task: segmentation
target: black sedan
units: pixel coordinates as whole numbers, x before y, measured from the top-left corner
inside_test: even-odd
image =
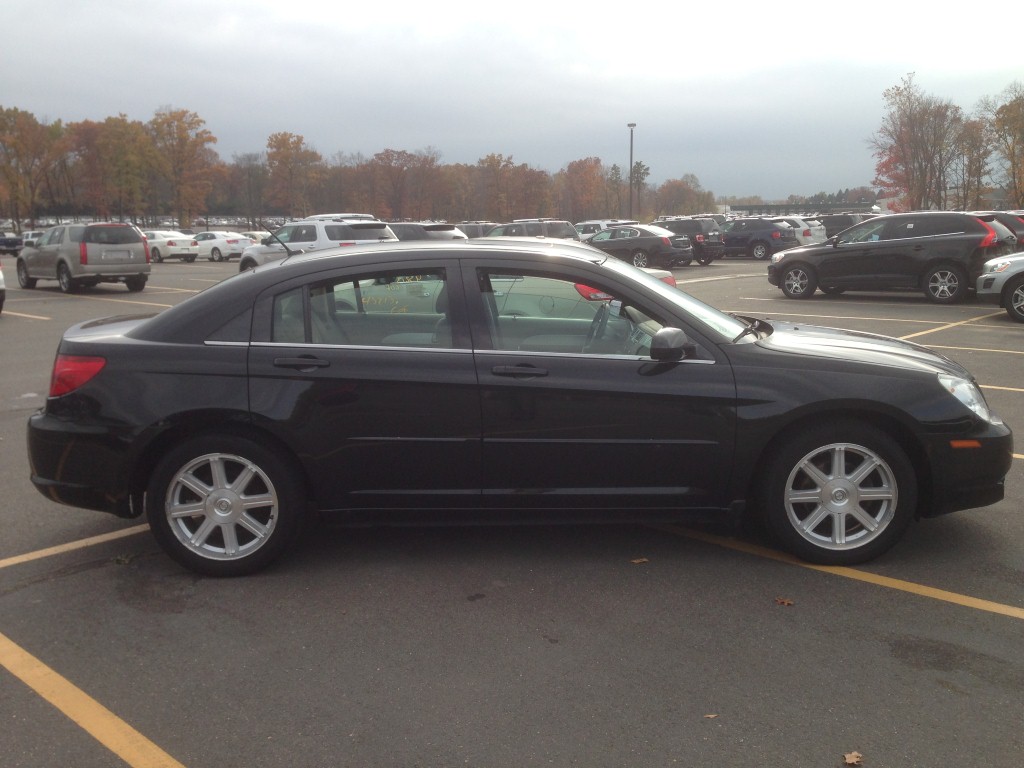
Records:
[[[238,274],[155,316],[116,317],[79,324],[63,334],[45,406],[28,420],[28,450],[33,484],[53,501],[130,517],[145,515],[162,548],[186,567],[210,575],[237,575],[263,568],[283,552],[316,513],[337,513],[352,523],[666,520],[686,515],[757,515],[787,551],[817,563],[846,564],[870,560],[894,544],[912,520],[998,502],[1012,458],[1012,432],[989,408],[973,377],[961,366],[918,345],[885,337],[726,315],[634,267],[578,244],[482,240],[356,246],[287,258]]]
[[[693,249],[689,237],[654,225],[631,225],[627,226],[614,226],[595,234],[587,240],[588,244],[638,267],[658,267],[667,269],[678,266],[687,266],[693,261]]]

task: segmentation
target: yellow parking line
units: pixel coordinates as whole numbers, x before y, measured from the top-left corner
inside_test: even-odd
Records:
[[[1002,312],[994,312],[956,322],[945,324],[931,329],[900,337],[901,339],[905,340],[932,333],[940,332],[946,330],[974,322],[1002,315]]]
[[[26,313],[21,313],[12,311],[8,310],[4,312],[4,316],[10,316],[19,317],[27,319],[46,320],[52,320],[52,317],[34,315]]]
[[[37,694],[55,707],[132,768],[184,768],[184,766],[97,701],[0,633],[0,664]]]
[[[1024,620],[1024,608],[988,601],[911,582],[878,575],[847,567],[817,565],[804,562],[786,554],[765,547],[673,525],[659,525],[651,527],[761,557],[868,583],[962,606]]]
[[[150,529],[146,523],[125,529],[39,550],[21,555],[0,559],[0,569],[88,547],[129,536]]]

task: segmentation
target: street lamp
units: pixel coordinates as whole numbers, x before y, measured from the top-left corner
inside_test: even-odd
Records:
[[[632,122],[627,124],[630,132],[630,149],[628,173],[629,185],[629,212],[628,219],[633,220],[633,134],[636,124]]]

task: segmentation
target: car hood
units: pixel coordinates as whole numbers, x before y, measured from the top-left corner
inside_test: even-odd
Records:
[[[1024,251],[1021,251],[992,259],[986,262],[982,271],[988,271],[997,264],[1008,263],[1016,266],[1024,262]]]
[[[816,357],[859,362],[936,373],[944,372],[970,379],[974,379],[961,365],[921,345],[882,335],[786,322],[772,322],[773,332],[759,340],[758,344],[764,348],[794,354]]]

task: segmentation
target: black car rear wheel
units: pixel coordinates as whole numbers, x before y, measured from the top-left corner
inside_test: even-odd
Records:
[[[794,432],[778,450],[765,468],[760,502],[764,523],[786,551],[809,561],[832,566],[863,562],[877,556],[895,544],[913,518],[917,502],[917,482],[913,466],[904,450],[887,434],[875,428],[849,420],[839,420]]]
[[[962,268],[954,265],[940,265],[929,270],[924,277],[924,294],[932,302],[943,304],[950,304],[962,301],[965,297],[967,289],[966,274]]]
[[[803,299],[810,298],[816,290],[817,280],[815,273],[807,266],[803,264],[794,264],[784,271],[780,284],[781,289],[787,297],[795,299]]]
[[[1024,322],[1024,275],[1009,282],[1005,290],[1005,309],[1010,318],[1018,322]]]
[[[215,576],[233,576],[251,573],[265,567],[282,553],[295,537],[300,527],[304,503],[301,487],[291,466],[271,450],[247,438],[228,436],[204,436],[179,444],[162,459],[152,474],[146,497],[146,510],[150,525],[159,544],[173,558],[192,571]]]

